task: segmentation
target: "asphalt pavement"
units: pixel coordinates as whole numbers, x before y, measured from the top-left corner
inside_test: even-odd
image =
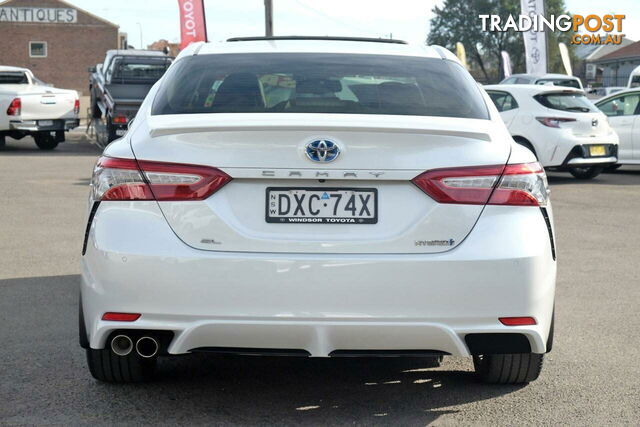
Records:
[[[557,288],[555,342],[539,380],[527,386],[490,386],[474,382],[471,361],[464,358],[447,358],[440,368],[430,368],[422,359],[297,359],[190,355],[161,360],[159,381],[136,385],[107,385],[92,380],[77,342],[77,308],[80,251],[84,231],[89,178],[99,150],[80,132],[76,132],[54,152],[41,152],[29,138],[9,142],[0,153],[0,424],[92,424],[101,423],[289,425],[293,424],[334,425],[371,424],[417,425],[481,424],[502,425],[559,424],[582,425],[637,425],[640,418],[640,315],[640,167],[625,167],[587,182],[579,182],[567,174],[550,173],[557,234],[559,268]]]

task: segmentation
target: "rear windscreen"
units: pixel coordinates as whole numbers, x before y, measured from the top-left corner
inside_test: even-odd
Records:
[[[203,113],[321,113],[415,115],[488,119],[488,112],[477,85],[462,67],[448,60],[415,57],[354,54],[263,53],[247,54],[225,54],[194,56],[180,60],[170,70],[154,101],[152,111],[153,115]]]
[[[124,57],[122,58],[116,58],[113,66],[113,70],[111,79],[112,83],[154,83],[161,78],[171,63],[170,58],[130,58]]]
[[[29,82],[25,72],[0,72],[0,84],[28,84]]]
[[[555,86],[559,86],[570,87],[574,88],[581,89],[580,85],[578,81],[573,79],[540,79],[535,82],[539,85],[552,84]]]
[[[582,93],[571,93],[557,93],[541,94],[534,97],[539,103],[548,108],[565,111],[578,112],[594,112],[598,110]]]

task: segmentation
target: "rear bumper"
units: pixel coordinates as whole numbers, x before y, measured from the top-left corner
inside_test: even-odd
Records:
[[[595,160],[591,164],[598,164],[601,158],[615,157],[617,162],[618,145],[619,141],[617,134],[613,133],[596,137],[577,136],[571,133],[569,129],[564,129],[559,132],[555,129],[544,128],[539,134],[532,136],[532,141],[539,159],[545,168],[564,168],[568,167],[568,162],[574,158],[583,159],[585,161]],[[594,157],[590,156],[589,147],[596,145],[605,145],[605,155]]]
[[[566,157],[563,163],[562,167],[574,167],[576,166],[581,167],[599,165],[608,166],[617,163],[618,148],[618,144],[581,144],[573,147]],[[589,149],[590,145],[604,145],[605,149],[605,154],[601,156],[591,156]]]
[[[569,166],[583,166],[600,165],[604,165],[615,164],[617,161],[617,157],[609,157],[587,158],[583,158],[579,157],[570,159],[565,163]]]
[[[464,337],[473,333],[520,333],[526,337],[533,352],[544,353],[553,308],[556,268],[546,224],[539,209],[496,206],[487,207],[472,232],[462,244],[448,252],[428,255],[280,254],[201,251],[188,247],[176,238],[154,202],[113,202],[101,204],[91,226],[86,254],[82,259],[82,300],[85,323],[91,348],[102,348],[112,331],[124,329],[171,330],[175,334],[167,352],[176,354],[212,347],[304,350],[313,356],[327,356],[336,351],[373,350],[428,350],[463,356],[471,354]],[[130,323],[102,321],[100,316],[107,311],[143,313],[139,320]],[[533,316],[538,322],[533,326],[505,327],[497,319],[504,316]]]
[[[9,125],[11,130],[15,131],[34,132],[59,131],[67,131],[75,128],[79,126],[79,119],[58,119],[54,120],[32,120],[10,121]],[[43,124],[43,122],[53,122],[50,124]]]

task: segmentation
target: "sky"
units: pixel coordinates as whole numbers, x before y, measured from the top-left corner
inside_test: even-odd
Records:
[[[274,0],[274,35],[331,35],[377,37],[392,37],[414,42],[425,42],[433,7],[442,4],[442,0]],[[179,41],[179,16],[177,0],[66,0],[72,4],[120,25],[122,31],[128,33],[129,44],[137,48],[144,47],[159,39],[167,39],[173,42]],[[210,41],[219,41],[236,36],[264,35],[264,0],[205,0],[208,33]],[[623,23],[623,33],[633,40],[640,40],[640,0],[564,0],[570,13],[586,15],[614,13],[627,15]]]

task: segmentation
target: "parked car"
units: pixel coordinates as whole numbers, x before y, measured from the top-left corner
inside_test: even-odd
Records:
[[[273,37],[190,44],[147,96],[127,135],[109,145],[95,166],[82,261],[80,336],[92,375],[101,381],[128,382],[151,378],[158,356],[200,352],[327,357],[380,356],[418,356],[438,361],[445,355],[472,356],[480,380],[496,383],[526,383],[539,377],[545,352],[551,351],[556,270],[553,223],[545,172],[530,151],[514,143],[496,108],[453,54],[445,49],[382,39]]]
[[[0,148],[5,145],[6,136],[19,140],[26,136],[32,136],[37,146],[43,150],[52,150],[61,142],[65,141],[65,132],[79,126],[79,100],[78,93],[74,90],[58,89],[44,83],[36,78],[29,69],[9,66],[0,66]]]
[[[146,95],[155,82],[161,77],[172,62],[173,58],[160,51],[134,50],[109,50],[103,63],[89,69],[91,73],[89,87],[91,98],[91,115],[95,122],[100,145],[104,145],[125,134],[129,123],[135,116]]]
[[[614,169],[624,164],[640,164],[640,87],[623,91],[599,100],[596,105],[608,118],[611,127],[615,130],[619,137],[618,164],[614,165]]]
[[[526,74],[514,74],[504,79],[499,84],[524,84],[547,85],[551,85],[576,88],[579,89],[583,89],[583,87],[580,79],[576,77],[562,74],[546,74],[542,75]]]
[[[603,169],[617,163],[618,137],[609,124],[606,117],[589,101],[581,90],[563,87],[531,85],[500,85],[484,86],[497,108],[516,142],[530,149],[545,168],[569,172],[575,177],[581,179],[591,179],[600,174]]]

